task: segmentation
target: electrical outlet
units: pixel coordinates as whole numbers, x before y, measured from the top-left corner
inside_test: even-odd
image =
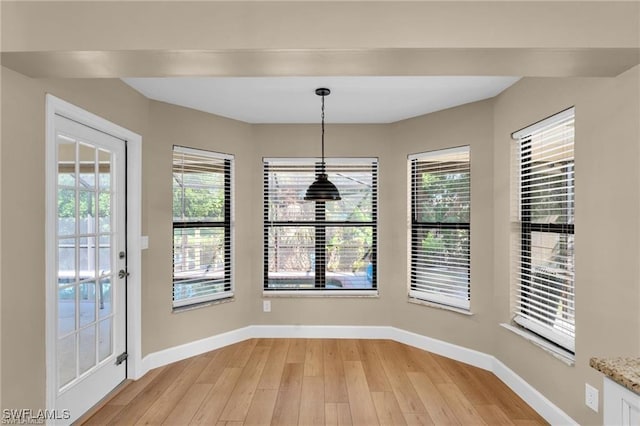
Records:
[[[599,397],[599,393],[597,389],[585,382],[585,404],[594,411],[598,413]]]
[[[263,300],[263,312],[271,312],[271,301],[269,300]]]

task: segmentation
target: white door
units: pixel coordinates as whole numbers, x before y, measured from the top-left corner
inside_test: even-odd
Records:
[[[82,415],[126,378],[126,361],[117,358],[126,351],[126,325],[125,310],[126,277],[125,200],[126,174],[125,141],[65,118],[55,115],[55,134],[57,175],[56,179],[57,225],[55,239],[56,259],[55,277],[47,281],[55,287],[55,298],[50,298],[48,303],[55,303],[55,307],[50,306],[56,313],[55,337],[48,340],[55,346],[47,348],[55,354],[55,365],[47,366],[54,369],[56,393],[55,408],[63,423],[69,423]]]

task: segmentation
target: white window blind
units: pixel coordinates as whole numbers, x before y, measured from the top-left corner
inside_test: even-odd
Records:
[[[189,148],[174,146],[173,153],[173,304],[174,308],[233,296],[232,275],[232,180],[233,156]]]
[[[517,168],[514,175],[520,178],[516,185],[519,189],[519,234],[514,249],[516,283],[514,296],[515,322],[525,328],[572,352],[575,352],[574,249],[574,109],[571,108],[515,133],[517,158],[514,164]]]
[[[318,202],[303,201],[308,186],[314,181],[320,166],[319,159],[289,158],[266,158],[264,162],[264,291],[350,291],[376,290],[377,226],[377,158],[326,158],[326,170],[330,180],[336,185],[342,197],[342,201]]]
[[[410,288],[409,293],[411,297],[469,310],[470,302],[470,147],[466,146],[413,155],[409,156],[411,195]]]

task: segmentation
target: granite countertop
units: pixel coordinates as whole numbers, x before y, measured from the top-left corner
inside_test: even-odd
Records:
[[[612,380],[634,392],[640,395],[640,357],[594,357],[590,359],[590,366],[599,371]]]

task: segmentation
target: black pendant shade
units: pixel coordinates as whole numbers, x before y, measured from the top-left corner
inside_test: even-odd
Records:
[[[322,128],[322,152],[321,169],[316,178],[316,179],[307,190],[305,195],[304,200],[309,201],[323,202],[328,201],[337,201],[342,199],[336,186],[328,180],[328,176],[325,171],[324,148],[324,120],[325,116],[324,111],[324,97],[330,94],[330,90],[326,88],[318,88],[315,92],[317,95],[322,97],[321,124]]]
[[[308,201],[333,201],[342,200],[338,190],[334,184],[328,180],[328,177],[326,173],[319,173],[316,180],[308,188],[304,199]]]

